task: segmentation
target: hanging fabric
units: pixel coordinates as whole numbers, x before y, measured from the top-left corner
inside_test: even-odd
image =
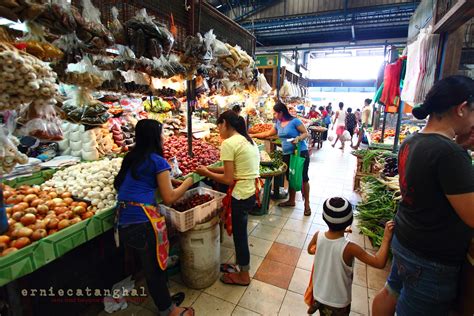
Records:
[[[435,74],[438,56],[439,40],[439,34],[431,34],[431,28],[421,30],[416,41],[408,45],[407,50],[407,63],[406,78],[401,96],[402,101],[406,102],[413,105],[419,104],[423,102],[429,89],[433,86],[435,79]]]
[[[389,64],[385,67],[384,78],[384,86],[380,100],[386,107],[386,111],[390,113],[396,112],[398,107],[400,103],[400,83],[402,71],[404,63],[405,57],[400,57],[395,63]]]

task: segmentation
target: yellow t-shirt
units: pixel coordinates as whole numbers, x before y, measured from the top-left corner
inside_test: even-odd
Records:
[[[256,144],[252,145],[246,138],[239,134],[236,134],[222,142],[220,154],[221,161],[234,161],[234,179],[238,180],[234,188],[232,195],[235,198],[241,200],[246,199],[255,194],[255,179],[259,177],[259,173],[260,157],[258,148]]]

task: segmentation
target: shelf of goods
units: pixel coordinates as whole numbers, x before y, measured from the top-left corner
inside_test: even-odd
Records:
[[[87,217],[82,218],[78,222],[59,230],[49,230],[48,235],[24,247],[13,252],[0,257],[0,286],[8,283],[18,278],[34,271],[60,257],[69,251],[107,231],[113,227],[115,212],[114,213],[115,201],[109,208],[98,204],[99,208],[87,202],[94,209],[94,213],[88,212]],[[75,184],[65,185],[57,180],[53,180],[59,172],[69,174],[66,170],[55,171],[51,170],[42,171],[28,177],[19,178],[9,181],[3,183],[13,188],[19,188],[22,186],[38,186],[38,190],[41,188],[58,192],[69,192],[64,188],[70,188],[74,189]],[[76,194],[86,198],[94,197],[98,193],[84,194],[87,189]],[[186,175],[193,177],[195,184],[204,178],[194,173]],[[220,162],[211,164],[211,167],[222,166]],[[87,201],[84,199],[73,197],[75,201]],[[86,165],[102,162],[81,163]],[[78,165],[67,168],[72,169],[77,169]],[[110,194],[109,190],[105,189],[105,194]],[[112,164],[106,159],[105,164]],[[70,215],[72,217],[77,217],[77,214]],[[54,188],[47,186],[52,184]],[[97,170],[98,174],[103,171]],[[187,229],[191,228],[188,223]],[[99,196],[103,192],[98,192]],[[93,199],[91,203],[96,203]],[[7,247],[3,244],[3,248]]]
[[[176,136],[186,125],[181,104],[200,94],[209,93],[209,89],[190,91],[186,98],[186,80],[212,78],[213,84],[221,87],[217,94],[228,95],[244,92],[254,79],[254,62],[252,58],[255,42],[251,34],[242,30],[241,38],[246,39],[245,45],[238,45],[233,37],[231,45],[217,39],[215,34],[225,34],[205,28],[206,33],[189,36],[188,23],[190,15],[201,10],[186,11],[182,5],[145,2],[143,6],[135,1],[116,1],[113,6],[94,0],[75,1],[63,4],[39,2],[35,3],[13,0],[0,14],[2,18],[27,23],[26,37],[18,38],[18,33],[7,27],[0,29],[0,74],[4,81],[0,85],[0,113],[3,124],[0,128],[0,176],[7,195],[14,194],[16,201],[5,199],[5,209],[10,221],[9,231],[0,237],[0,286],[32,272],[107,231],[113,227],[116,198],[113,182],[122,161],[120,157],[132,148],[135,142],[135,126],[139,120],[147,118],[163,122],[163,133],[166,137],[164,158],[170,161],[174,177],[192,177],[195,184],[204,178],[193,172],[200,165],[215,167],[220,166],[216,136],[210,145],[202,140],[192,140],[192,158],[187,155],[187,137]],[[51,158],[60,153],[59,160],[72,156],[80,163],[54,171],[50,170],[37,171],[42,160],[53,166]],[[29,169],[30,176],[18,177],[22,174],[15,169],[16,165]],[[20,143],[20,137],[32,138],[39,146]],[[210,14],[203,20],[207,26],[214,15]],[[220,20],[215,23],[216,28],[226,22]],[[17,176],[8,182],[3,176]],[[38,158],[34,165],[30,162],[34,158]]]

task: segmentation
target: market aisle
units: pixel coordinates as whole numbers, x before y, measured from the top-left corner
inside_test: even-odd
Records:
[[[354,169],[356,162],[348,149],[345,153],[331,147],[329,143],[325,143],[321,150],[313,153],[310,167],[312,216],[305,218],[301,194],[298,198],[298,205],[294,208],[280,208],[273,204],[268,215],[262,216],[250,216],[248,228],[251,257],[251,275],[253,279],[249,287],[229,286],[218,280],[214,285],[202,291],[198,291],[186,288],[178,276],[170,280],[172,293],[182,291],[186,293],[186,299],[182,306],[193,305],[198,316],[253,315],[306,315],[307,307],[304,303],[303,298],[310,276],[313,259],[306,251],[307,245],[316,230],[323,230],[327,228],[322,218],[322,201],[328,197],[342,195],[353,203],[357,203],[359,196],[352,191]],[[384,286],[388,271],[369,268],[356,260],[353,288],[352,315],[369,315],[371,300],[378,290]],[[157,311],[152,301],[150,299],[140,306],[131,305],[127,310],[112,315],[155,315]],[[221,262],[234,262],[233,240],[226,235],[221,247]],[[354,224],[354,232],[350,238],[362,246],[371,247],[357,231]]]

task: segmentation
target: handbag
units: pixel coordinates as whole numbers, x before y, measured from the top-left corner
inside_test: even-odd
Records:
[[[297,150],[290,156],[289,177],[289,187],[293,189],[297,192],[297,191],[301,191],[303,182],[303,172],[305,160],[306,158],[300,156],[300,144],[297,144]]]

